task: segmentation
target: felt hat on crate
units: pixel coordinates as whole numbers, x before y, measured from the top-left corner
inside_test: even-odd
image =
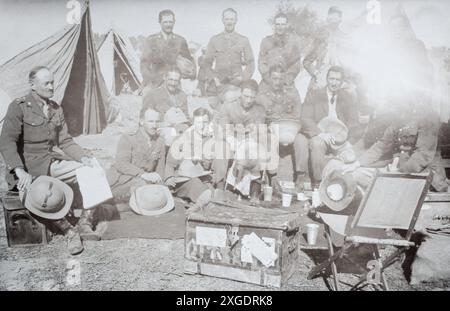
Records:
[[[129,204],[132,210],[138,214],[146,216],[153,216],[162,214],[171,211],[174,207],[174,200],[170,191],[166,186],[154,184],[142,186],[137,188],[132,192]]]
[[[40,217],[51,220],[63,219],[69,211],[73,201],[73,191],[67,184],[55,178],[47,176],[40,176],[34,180],[25,194],[23,199],[25,207],[32,213]]]

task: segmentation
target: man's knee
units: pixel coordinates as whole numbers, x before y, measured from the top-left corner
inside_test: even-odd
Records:
[[[309,143],[308,139],[302,134],[300,133],[299,132],[295,138],[293,146],[295,151],[307,151],[309,148]]]
[[[315,136],[309,140],[309,147],[311,151],[326,151],[327,147],[326,143],[325,142],[321,137],[317,136]]]

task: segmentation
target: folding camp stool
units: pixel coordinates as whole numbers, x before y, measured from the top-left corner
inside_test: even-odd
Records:
[[[350,290],[356,290],[371,285],[377,290],[389,290],[383,271],[402,257],[401,256],[407,249],[416,245],[411,239],[415,224],[428,191],[431,181],[431,174],[415,174],[381,173],[377,172],[368,190],[363,197],[360,203],[355,216],[349,216],[345,228],[344,242],[341,248],[335,252],[331,236],[330,226],[326,223],[324,233],[328,243],[329,258],[322,263],[312,268],[307,279],[322,275],[327,282],[325,271],[331,267],[333,282],[332,290],[340,290],[340,283],[336,263],[337,259],[344,259],[352,263],[360,271],[358,283],[351,285]],[[362,244],[372,248],[371,256],[374,258],[368,262],[366,268],[350,259],[349,252]],[[382,261],[380,257],[378,246],[394,246],[398,249]],[[406,230],[406,234],[401,236],[390,234],[393,229]]]

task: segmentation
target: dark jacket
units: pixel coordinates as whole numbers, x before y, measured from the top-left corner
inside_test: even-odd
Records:
[[[168,39],[166,40],[161,33],[156,33],[148,37],[144,46],[141,58],[141,71],[143,78],[143,85],[152,85],[155,87],[159,86],[163,81],[163,77],[169,67],[177,65],[176,61],[178,54],[189,60],[195,65],[194,59],[190,53],[186,40],[182,36],[175,34],[170,35]]]
[[[248,38],[235,32],[229,33],[223,32],[212,37],[208,44],[206,53],[201,67],[199,73],[199,79],[200,85],[209,79],[213,79],[216,77],[224,84],[233,84],[238,85],[239,78],[243,81],[250,79],[254,73],[255,67],[253,53]],[[241,68],[245,65],[245,69]]]
[[[432,185],[438,191],[445,191],[447,188],[445,173],[441,163],[440,152],[437,152],[438,136],[440,124],[439,116],[425,107],[421,107],[423,108],[416,111],[412,111],[407,119],[403,122],[398,122],[390,126],[386,129],[382,138],[378,141],[363,154],[359,158],[361,166],[370,167],[382,167],[392,162],[394,156],[399,156],[399,160],[398,167],[400,172],[413,173],[419,173],[430,169],[433,173]],[[400,153],[399,134],[400,129],[412,123],[417,130],[415,137],[415,145],[411,152],[407,153]]]
[[[54,159],[62,159],[80,161],[83,156],[90,156],[90,154],[73,141],[72,137],[69,135],[62,108],[55,102],[48,100],[49,109],[47,118],[43,112],[36,95],[30,92],[27,96],[22,97],[15,100],[9,105],[5,118],[0,138],[0,151],[10,173],[17,167],[22,167],[33,176],[48,175],[51,162]],[[58,147],[66,154],[57,153],[53,150],[54,145]],[[11,176],[7,176],[11,185],[12,180]]]
[[[272,65],[280,65],[286,69],[286,84],[290,85],[294,83],[294,81],[301,69],[300,38],[294,34],[287,33],[284,40],[280,40],[274,35],[268,36],[263,39],[261,43],[258,61],[258,68],[262,77],[266,83],[269,83],[269,70]]]
[[[178,93],[171,97],[168,92],[165,86],[163,85],[153,90],[152,90],[144,97],[142,107],[140,113],[140,117],[142,117],[147,109],[151,108],[161,113],[161,117],[163,118],[165,113],[171,108],[176,107],[180,108],[184,113],[187,118],[189,115],[188,113],[187,98],[186,94],[180,89]]]
[[[286,118],[291,119],[300,119],[301,104],[301,99],[299,94],[296,88],[292,86],[284,86],[281,91],[276,91],[268,85],[266,83],[265,86],[261,87],[256,98],[256,102],[265,108],[266,112],[266,117],[269,122],[273,120]]]
[[[327,92],[327,86],[313,91],[306,98],[302,108],[302,112],[301,116],[302,126],[301,132],[309,138],[311,138],[321,133],[317,125],[323,118],[328,116],[329,110],[328,106],[329,104]],[[349,139],[351,142],[357,139],[362,134],[358,132],[359,125],[359,121],[357,107],[354,97],[344,90],[340,90],[337,94],[336,103],[336,112],[338,119],[346,125],[349,131]]]
[[[142,128],[134,134],[123,134],[120,139],[117,147],[117,151],[114,164],[112,166],[107,172],[107,179],[111,186],[119,182],[122,184],[132,179],[141,175],[146,172],[157,172],[162,178],[164,175],[165,155],[166,153],[164,141],[160,138],[150,141],[144,133],[142,133]]]

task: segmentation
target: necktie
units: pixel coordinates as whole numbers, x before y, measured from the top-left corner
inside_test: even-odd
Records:
[[[333,94],[330,100],[330,104],[333,106],[334,106],[336,97],[336,94]]]

